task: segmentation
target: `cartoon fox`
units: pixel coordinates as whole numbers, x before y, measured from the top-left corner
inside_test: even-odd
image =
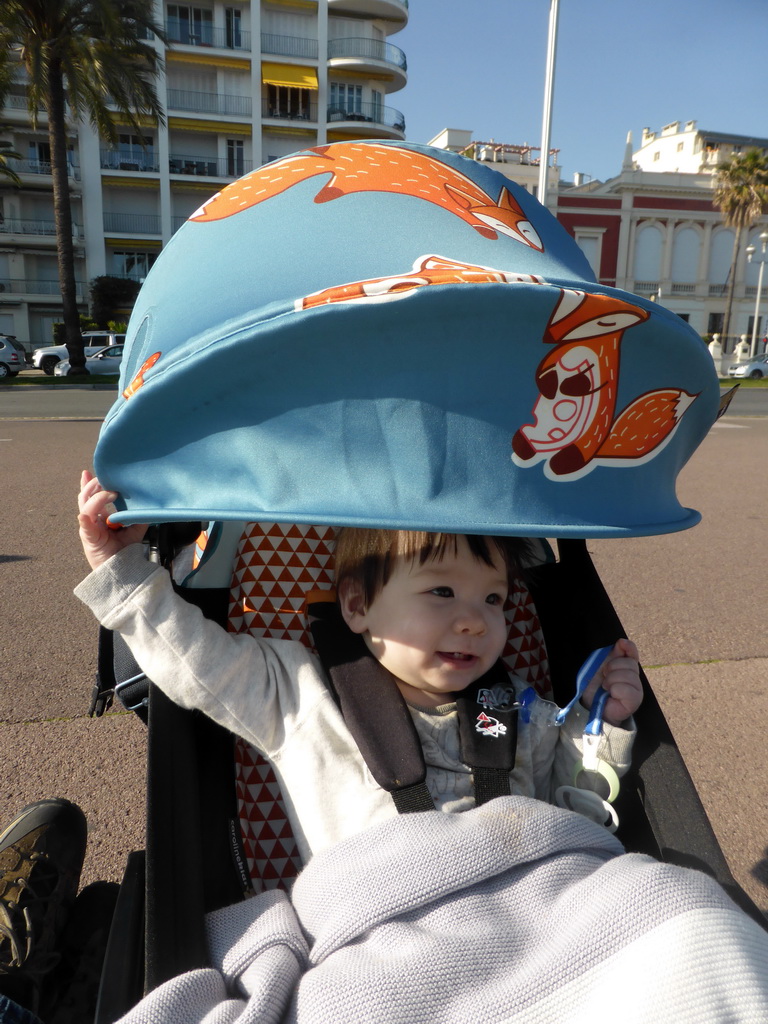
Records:
[[[199,222],[218,220],[235,214],[282,193],[297,183],[321,175],[331,175],[315,196],[315,203],[324,203],[346,195],[363,192],[380,192],[418,198],[434,204],[459,217],[487,238],[493,240],[503,233],[543,253],[543,246],[538,234],[506,186],[495,200],[467,176],[440,161],[425,154],[401,147],[354,143],[339,143],[332,146],[320,146],[260,167],[213,196],[188,219]]]
[[[297,300],[295,304],[296,311],[333,303],[354,301],[379,302],[399,299],[412,294],[417,289],[432,285],[462,283],[476,284],[491,283],[515,283],[544,284],[544,279],[534,275],[503,271],[478,265],[469,264],[436,255],[425,255],[414,261],[413,270],[399,275],[365,280],[331,287]]]
[[[638,396],[616,418],[615,411],[617,397],[621,341],[626,330],[648,319],[648,311],[612,297],[564,289],[547,325],[544,340],[557,346],[544,357],[535,374],[540,396],[533,409],[534,423],[522,426],[512,439],[513,459],[519,466],[548,458],[548,472],[557,477],[583,475],[598,459],[641,460],[659,447],[671,434],[696,396],[676,388],[661,389]]]

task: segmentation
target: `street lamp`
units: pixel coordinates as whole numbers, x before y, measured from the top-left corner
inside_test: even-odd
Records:
[[[761,257],[755,259],[754,261],[760,264],[752,332],[750,355],[754,359],[756,355],[756,349],[757,331],[764,270],[765,264],[768,260],[766,256],[766,250],[768,247],[768,230],[764,230],[759,236],[761,247]],[[753,262],[753,257],[755,256],[756,248],[752,243],[746,247],[747,261],[749,263]]]
[[[556,55],[559,12],[559,0],[550,0],[550,8],[544,100],[538,191],[538,198],[542,205],[547,206],[547,178],[551,131],[551,121],[553,100],[555,61]]]

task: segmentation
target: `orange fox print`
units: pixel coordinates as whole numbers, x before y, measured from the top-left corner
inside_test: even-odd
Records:
[[[156,352],[149,357],[142,365],[130,383],[123,392],[123,398],[128,399],[134,395],[144,384],[144,374],[155,365],[161,356],[161,352]]]
[[[502,233],[541,252],[543,247],[538,234],[509,190],[503,186],[495,199],[468,177],[439,160],[422,153],[401,147],[354,143],[340,143],[335,145],[317,147],[260,167],[213,196],[190,217],[190,221],[207,222],[229,217],[284,192],[299,182],[323,175],[329,176],[315,196],[315,203],[328,202],[353,193],[374,192],[414,197],[432,203],[459,217],[488,239],[497,239]]]
[[[533,275],[504,271],[466,263],[435,255],[424,255],[414,262],[412,271],[399,275],[370,279],[331,287],[297,300],[295,304],[296,311],[339,302],[378,302],[395,300],[412,294],[418,289],[432,285],[464,283],[476,284],[493,283],[513,283],[544,284],[543,279]]]
[[[620,348],[624,332],[649,318],[647,311],[616,298],[564,289],[547,325],[544,341],[555,345],[537,367],[536,381],[540,396],[533,409],[534,422],[520,427],[512,439],[513,459],[521,467],[547,459],[547,473],[553,477],[574,479],[607,460],[640,460],[653,455],[671,435],[695,396],[677,388],[658,389],[635,398],[619,415],[615,414],[619,376]]]

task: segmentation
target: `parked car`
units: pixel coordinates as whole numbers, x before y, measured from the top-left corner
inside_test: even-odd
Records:
[[[7,335],[0,335],[0,378],[16,376],[26,365],[26,353],[16,340],[15,336]]]
[[[728,367],[728,373],[730,377],[748,378],[757,380],[768,376],[768,355],[758,358],[746,363],[734,364]]]
[[[125,341],[125,335],[109,331],[88,331],[83,333],[84,349],[86,357],[93,356],[106,346],[121,344]],[[56,366],[60,361],[68,359],[68,352],[65,345],[38,348],[33,352],[32,363],[48,375],[52,375]]]
[[[119,374],[124,346],[120,344],[106,347],[100,350],[93,355],[86,358],[86,370],[90,375]],[[56,365],[53,372],[57,376],[67,376],[70,369],[70,364],[68,360],[60,360]]]

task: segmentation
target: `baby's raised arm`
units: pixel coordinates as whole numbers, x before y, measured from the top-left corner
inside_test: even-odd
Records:
[[[140,542],[148,529],[146,525],[136,525],[125,528],[112,529],[107,523],[108,516],[107,508],[117,496],[115,492],[104,490],[98,479],[86,470],[81,473],[80,488],[78,499],[79,512],[78,517],[80,538],[86,558],[92,569],[96,568],[115,554],[130,544]]]

